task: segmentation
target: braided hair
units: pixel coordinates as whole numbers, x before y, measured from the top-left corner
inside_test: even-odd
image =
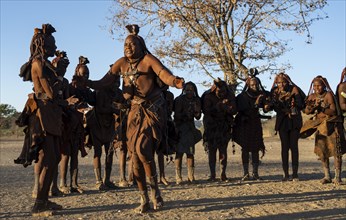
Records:
[[[219,78],[215,79],[213,84],[210,90],[212,92],[216,92],[214,91],[218,88],[225,87],[228,92],[230,91],[230,90],[226,82],[226,81],[223,80],[218,77]]]
[[[290,86],[291,85],[296,86],[294,82],[291,79],[286,73],[280,72],[282,73],[277,74],[275,78],[272,86],[272,90],[277,87],[277,82],[278,78],[282,78],[286,80]]]
[[[52,33],[56,32],[55,28],[50,24],[42,24],[42,28],[41,29],[37,28],[34,29],[34,33],[33,37],[31,41],[30,48],[30,60],[35,59],[43,59],[44,55],[44,52],[45,42],[48,37],[53,37],[52,34]]]
[[[312,81],[310,85],[310,87],[308,95],[312,95],[310,94],[314,93],[313,85],[315,81],[319,81],[324,85],[325,89],[325,91],[330,92],[334,95],[334,94],[326,78],[320,75],[319,75],[315,77]]]
[[[31,65],[33,60],[35,59],[40,60],[46,65],[54,72],[55,72],[54,67],[49,63],[51,62],[46,62],[45,57],[45,47],[46,39],[50,37],[54,39],[53,35],[51,34],[55,32],[55,28],[52,25],[48,24],[43,24],[41,29],[37,28],[34,29],[34,34],[31,41],[30,46],[30,57],[28,61],[21,66],[19,75],[23,80],[24,81],[32,81],[31,70]]]
[[[67,53],[64,51],[59,51],[58,49],[55,53],[56,57],[52,60],[52,64],[56,69],[56,71],[59,76],[63,76],[65,74],[66,70],[66,69],[70,63],[68,57],[67,58]],[[62,67],[62,71],[61,69]]]
[[[79,62],[76,67],[75,71],[74,76],[78,76],[80,75],[79,70],[82,67],[86,68],[82,71],[86,71],[85,75],[86,74],[89,74],[89,70],[86,64],[90,63],[87,57],[81,56],[79,58]]]
[[[144,54],[151,54],[151,52],[147,49],[144,39],[139,35],[138,35],[140,27],[136,24],[131,24],[133,25],[126,25],[126,28],[129,32],[129,34],[127,38],[130,37],[135,37],[139,42],[142,48]]]
[[[194,96],[200,98],[198,94],[198,92],[196,84],[191,81],[190,81],[186,83],[185,83],[182,90],[182,94],[181,92],[182,95],[186,93],[186,90],[185,92],[187,85],[191,85],[193,87],[194,91]]]
[[[244,85],[243,91],[247,91],[249,89],[250,81],[254,79],[256,80],[258,87],[259,92],[265,92],[265,90],[260,80],[257,76],[259,73],[257,69],[255,68],[251,68],[250,71],[250,73],[248,77],[245,82],[245,87]]]
[[[327,79],[324,77],[320,75],[317,75],[312,81],[310,86],[309,93],[307,94],[312,95],[310,94],[314,93],[313,85],[315,81],[319,81],[324,85],[325,89],[326,92],[330,92],[332,95],[336,108],[336,112],[338,116],[342,115],[342,112],[338,103],[339,103],[337,97],[334,93],[329,84]]]

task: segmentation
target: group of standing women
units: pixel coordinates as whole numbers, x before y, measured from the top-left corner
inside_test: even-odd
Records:
[[[262,108],[263,112],[267,112],[273,109],[276,113],[276,118],[275,129],[279,134],[281,142],[281,154],[283,173],[282,181],[287,181],[290,179],[289,170],[289,150],[291,150],[292,172],[292,181],[298,181],[299,154],[298,145],[298,139],[308,137],[315,133],[315,149],[314,151],[322,162],[325,177],[321,180],[321,184],[331,183],[332,181],[330,174],[329,157],[334,157],[335,177],[333,181],[338,186],[341,182],[341,171],[342,155],[346,152],[345,131],[343,125],[344,121],[343,116],[346,112],[345,103],[345,70],[344,68],[335,96],[329,85],[327,79],[321,76],[314,77],[307,98],[304,93],[290,78],[287,74],[281,73],[277,74],[270,92],[265,91],[257,77],[249,77],[242,92],[236,97],[238,113],[235,118],[234,133],[234,139],[242,148],[242,158],[244,173],[242,180],[249,180],[248,166],[249,158],[249,152],[251,152],[253,169],[253,179],[260,179],[258,172],[259,151],[265,152],[265,148],[262,135],[262,130],[258,108]],[[302,116],[301,112],[313,116],[303,124]]]
[[[84,88],[75,90],[75,96],[71,96],[65,92],[69,87],[63,76],[69,63],[66,54],[58,58],[65,62],[50,62],[47,58],[55,56],[57,48],[52,34],[56,30],[49,24],[43,24],[41,29],[36,28],[30,47],[31,57],[21,70],[20,76],[26,81],[33,81],[34,93],[30,95],[18,124],[26,127],[26,133],[23,151],[20,156],[15,162],[27,166],[35,159],[35,190],[33,195],[36,199],[32,211],[32,216],[51,216],[55,210],[63,207],[48,200],[49,191],[57,172],[57,167],[61,157],[61,153],[66,153],[70,146],[63,144],[63,135],[72,137],[73,133],[64,128],[63,116],[70,110],[77,111],[84,109],[80,102],[91,102],[82,98],[87,98],[89,88],[96,89],[95,110],[86,115],[88,133],[95,152],[93,160],[95,175],[99,189],[105,186],[113,187],[109,180],[110,170],[106,159],[106,174],[104,180],[101,179],[101,167],[100,154],[102,145],[109,144],[112,136],[109,131],[115,131],[114,110],[122,110],[122,108],[129,108],[126,121],[126,144],[131,157],[134,178],[137,183],[140,193],[141,203],[137,210],[139,212],[145,212],[150,208],[146,176],[150,178],[151,198],[153,205],[153,209],[158,210],[163,206],[163,202],[158,185],[154,153],[159,147],[164,137],[167,118],[166,105],[159,82],[182,89],[184,83],[183,79],[175,76],[155,57],[146,48],[144,41],[138,34],[139,28],[134,25],[127,26],[131,34],[125,39],[124,52],[124,57],[116,61],[104,78],[99,81],[89,81],[86,76],[80,77],[76,76],[76,80],[72,82],[71,87]],[[120,76],[123,77],[123,95],[128,105],[112,105],[112,101],[120,103],[116,96],[114,85],[119,82]],[[63,171],[62,186],[66,186],[66,180],[67,158],[61,167]],[[82,193],[82,189],[75,183],[77,179],[71,180],[75,190]],[[78,174],[74,162],[72,173],[74,177]],[[77,123],[75,127],[82,121],[77,117]],[[86,69],[85,63],[79,67]],[[78,92],[81,96],[77,98]],[[105,147],[108,154],[107,146]]]
[[[333,182],[338,186],[341,182],[341,171],[342,155],[346,152],[345,131],[343,125],[343,115],[346,111],[346,90],[345,69],[343,70],[341,80],[335,96],[331,89],[326,78],[317,75],[312,81],[308,96],[295,84],[286,73],[277,73],[270,91],[266,91],[257,76],[257,70],[251,68],[251,73],[245,82],[242,92],[235,96],[233,92],[225,82],[219,79],[215,80],[212,88],[208,90],[199,98],[197,89],[194,83],[190,82],[186,83],[181,95],[175,99],[174,121],[179,131],[180,138],[176,151],[176,180],[177,184],[181,183],[181,162],[182,152],[187,154],[188,182],[194,182],[194,164],[193,160],[194,146],[199,140],[193,121],[200,118],[202,112],[204,129],[203,136],[203,143],[208,154],[210,173],[209,181],[216,181],[216,161],[217,149],[219,153],[220,173],[220,181],[227,181],[226,173],[228,144],[231,138],[241,146],[242,151],[241,155],[244,173],[242,178],[243,182],[250,179],[261,180],[258,170],[260,161],[259,152],[264,156],[265,152],[261,119],[267,117],[261,114],[271,111],[276,111],[275,131],[279,134],[281,145],[281,154],[283,174],[282,181],[298,181],[299,155],[298,142],[299,138],[305,138],[315,133],[315,152],[322,162],[325,177],[320,182],[324,184],[332,182],[329,165],[329,157],[334,157],[335,175]],[[302,113],[313,116],[303,124]],[[291,175],[289,171],[289,151],[291,151]],[[249,172],[250,154],[252,163],[252,176]]]
[[[315,152],[322,161],[325,172],[323,183],[331,182],[328,157],[334,156],[336,169],[334,183],[340,183],[341,159],[346,150],[344,133],[342,125],[341,110],[345,112],[345,70],[337,93],[338,101],[331,90],[326,79],[320,76],[313,79],[313,86],[306,100],[302,92],[284,72],[277,75],[270,93],[265,90],[254,73],[247,79],[243,90],[237,97],[227,83],[219,79],[214,80],[213,86],[199,97],[196,85],[192,82],[185,83],[183,78],[174,75],[148,50],[142,37],[138,35],[139,29],[138,25],[128,25],[129,34],[124,43],[124,56],[116,61],[104,77],[96,82],[88,79],[87,59],[81,57],[71,84],[67,86],[63,76],[69,63],[65,53],[60,53],[54,63],[47,60],[56,54],[55,38],[51,35],[56,31],[50,24],[44,24],[41,29],[36,29],[30,46],[31,56],[27,66],[20,75],[25,79],[33,82],[34,93],[30,95],[20,120],[22,124],[27,126],[23,152],[16,162],[28,165],[35,158],[35,203],[32,210],[32,215],[45,216],[53,215],[53,209],[61,209],[62,206],[48,200],[49,190],[57,171],[57,166],[61,158],[61,185],[63,190],[72,190],[82,193],[83,189],[77,184],[78,166],[76,145],[83,152],[84,137],[83,113],[89,104],[94,105],[94,110],[86,115],[87,126],[86,130],[95,151],[93,162],[97,188],[113,187],[113,183],[109,180],[113,155],[109,148],[109,143],[117,135],[118,145],[125,146],[131,158],[131,168],[139,190],[140,204],[136,211],[142,213],[152,208],[156,210],[162,209],[164,202],[157,183],[166,181],[163,171],[158,178],[154,156],[157,152],[162,161],[162,149],[168,146],[169,138],[170,107],[174,113],[173,121],[178,135],[175,145],[176,184],[180,184],[182,180],[181,172],[183,154],[187,155],[188,181],[194,183],[194,163],[195,144],[202,139],[208,155],[211,182],[216,180],[216,172],[217,150],[220,164],[220,181],[226,181],[227,153],[228,144],[232,137],[242,148],[242,160],[244,172],[243,180],[254,179],[259,180],[259,152],[265,153],[261,122],[260,108],[265,112],[273,110],[277,113],[275,129],[280,135],[282,151],[283,181],[289,180],[288,160],[289,150],[291,148],[293,180],[298,180],[298,140],[300,136],[307,136],[316,130]],[[169,105],[164,92],[169,85],[182,90],[182,94],[175,99],[173,105]],[[305,126],[305,130],[301,131],[302,123],[301,111],[314,115],[312,126]],[[101,179],[101,148],[104,144],[107,153],[104,180]],[[71,156],[71,188],[67,188],[66,175],[69,156]],[[204,135],[195,127],[194,120],[200,118],[203,112]],[[252,177],[249,173],[249,160],[250,152],[252,159]],[[97,90],[95,100],[90,93],[90,88]],[[69,116],[68,123],[62,119],[65,115]],[[149,180],[150,196],[148,191],[146,176]],[[67,87],[71,90],[71,94],[65,94]],[[124,80],[120,91],[120,78]],[[126,116],[121,117],[121,113],[126,111]],[[71,135],[82,139],[71,139]],[[113,118],[116,113],[121,119]],[[115,132],[117,121],[119,129]],[[122,180],[125,180],[123,168]]]
[[[277,73],[270,92],[265,90],[256,74],[257,70],[253,71],[246,81],[242,92],[235,97],[227,85],[219,80],[215,80],[212,88],[204,93],[201,98],[204,129],[203,142],[208,154],[209,160],[210,176],[209,180],[215,180],[215,172],[216,150],[219,149],[220,177],[221,182],[227,180],[225,173],[227,162],[227,149],[228,143],[231,138],[242,147],[242,155],[241,153],[244,174],[241,180],[245,181],[250,179],[261,180],[258,170],[259,164],[259,151],[264,157],[265,149],[261,122],[262,112],[276,111],[275,131],[279,133],[281,144],[281,154],[283,174],[282,181],[298,181],[299,155],[298,142],[299,138],[305,138],[315,133],[315,152],[322,162],[325,177],[320,182],[324,184],[332,182],[329,164],[329,157],[334,157],[335,177],[332,181],[338,186],[341,182],[341,170],[342,156],[346,151],[344,123],[346,89],[345,68],[335,96],[329,85],[327,79],[321,76],[315,77],[312,81],[308,96],[284,73]],[[303,124],[302,113],[313,116]],[[289,151],[291,151],[292,172],[290,177],[289,168]],[[252,175],[249,174],[249,157],[251,153]]]

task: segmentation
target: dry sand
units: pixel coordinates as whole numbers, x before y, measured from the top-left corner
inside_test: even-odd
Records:
[[[321,165],[313,151],[313,140],[300,140],[299,152],[300,152],[299,182],[281,182],[281,163],[279,138],[275,137],[265,138],[267,150],[259,169],[259,174],[263,177],[264,181],[254,181],[240,182],[242,172],[240,148],[236,145],[236,152],[233,156],[230,144],[229,150],[227,174],[231,181],[227,183],[223,182],[207,182],[208,174],[207,157],[200,142],[196,147],[196,168],[195,175],[198,183],[193,185],[185,183],[181,185],[174,185],[175,178],[174,163],[169,163],[166,167],[166,177],[171,182],[170,186],[159,185],[165,202],[165,208],[161,211],[137,214],[132,210],[139,204],[137,188],[125,188],[109,191],[98,191],[94,189],[95,182],[92,165],[92,152],[85,158],[79,159],[80,165],[80,185],[86,190],[85,194],[72,194],[62,197],[54,197],[50,200],[63,205],[64,209],[57,212],[55,216],[50,217],[47,219],[281,219],[346,219],[346,171],[342,173],[343,183],[340,187],[332,184],[322,185],[318,181],[323,177]],[[0,184],[1,188],[0,195],[0,219],[36,219],[31,217],[30,210],[35,200],[30,197],[33,183],[33,166],[24,168],[20,165],[13,164],[13,160],[19,155],[22,144],[22,139],[11,140],[2,138],[0,152],[0,161],[1,175]],[[118,160],[115,156],[115,162],[113,166],[112,179],[118,182]],[[186,164],[183,164],[183,179],[187,180]],[[345,161],[342,170],[346,170]],[[332,165],[332,176],[334,174]]]

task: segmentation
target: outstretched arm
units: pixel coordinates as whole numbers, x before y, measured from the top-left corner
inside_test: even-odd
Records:
[[[101,90],[103,88],[108,87],[114,83],[119,76],[111,73],[111,71],[108,71],[100,80],[92,81],[93,80],[88,80],[87,85],[89,87],[96,90]]]
[[[171,71],[166,67],[155,57],[149,54],[147,55],[146,55],[151,65],[150,65],[153,70],[158,77],[166,84],[170,86],[175,87],[180,89],[183,88],[184,80],[184,79],[173,75]]]
[[[123,58],[117,60],[111,67],[109,71],[99,80],[91,81],[93,80],[88,80],[87,85],[87,86],[96,90],[101,90],[101,89],[112,85],[120,76],[119,74],[121,71],[120,67],[123,62]]]

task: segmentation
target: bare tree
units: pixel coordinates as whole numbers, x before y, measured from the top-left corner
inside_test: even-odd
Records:
[[[309,28],[314,21],[327,17],[323,10],[327,0],[190,0],[116,0],[114,4],[111,30],[112,34],[124,33],[124,27],[128,24],[136,24],[145,28],[149,35],[144,38],[148,41],[155,41],[154,54],[167,61],[174,68],[190,69],[199,73],[203,71],[212,78],[218,72],[222,72],[226,81],[231,85],[235,85],[247,76],[250,68],[256,66],[262,72],[272,72],[289,68],[289,64],[278,64],[277,58],[289,50],[290,33],[306,35],[308,44],[312,42]]]

